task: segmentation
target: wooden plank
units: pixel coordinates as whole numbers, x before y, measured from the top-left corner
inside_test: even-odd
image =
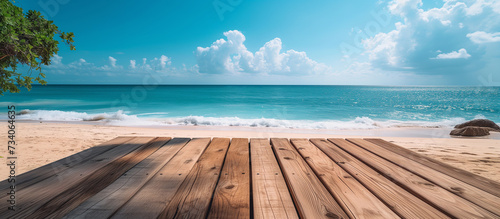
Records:
[[[79,183],[64,191],[47,202],[30,215],[29,218],[60,218],[75,208],[86,200],[99,192],[111,184],[123,174],[152,154],[172,138],[157,138],[146,144],[143,145],[136,150],[120,158],[97,170]]]
[[[209,207],[222,167],[230,141],[230,138],[214,138],[182,184],[170,202],[162,212],[158,218],[205,218],[207,215]]]
[[[156,218],[170,201],[188,174],[210,142],[210,138],[200,138],[196,139],[193,139],[186,145],[164,166],[125,204],[112,215],[112,218]]]
[[[114,182],[103,190],[90,198],[76,208],[63,218],[108,218],[123,205],[148,181],[167,163],[172,159],[183,146],[191,139],[187,138],[174,138],[162,147],[128,171]]]
[[[269,139],[251,139],[250,143],[252,179],[253,209],[253,215],[255,219],[278,218],[298,218],[297,212],[278,163],[270,145]]]
[[[435,170],[431,168],[387,150],[377,145],[361,139],[349,139],[347,140],[390,161],[411,172],[416,174],[425,179],[449,191],[494,213],[500,217],[500,198],[482,190]]]
[[[448,216],[415,196],[411,193],[397,185],[354,157],[330,142],[324,139],[310,139],[310,141],[347,172],[361,183],[395,212],[403,218],[449,218]],[[338,144],[350,144],[345,141],[334,141]]]
[[[223,168],[216,188],[208,216],[208,218],[250,218],[250,177],[249,154],[249,146],[248,139],[240,138],[233,138],[227,153]]]
[[[366,188],[348,173],[345,171],[325,154],[306,139],[291,139],[290,141],[306,161],[318,177],[348,215],[352,218],[401,218],[396,214]]]
[[[322,184],[312,170],[304,160],[288,141],[287,139],[277,138],[272,138],[271,143],[274,151],[277,157],[297,209],[301,218],[313,218],[317,219],[322,218],[349,218],[328,191]]]
[[[148,137],[135,137],[135,138],[122,145],[117,146],[110,150],[89,160],[82,162],[75,166],[57,174],[17,192],[19,198],[18,203],[16,206],[17,210],[15,212],[7,210],[7,202],[0,202],[0,215],[7,217],[23,218],[30,214],[54,197],[71,187],[80,183],[84,179],[97,170],[116,160],[137,149],[154,138]]]
[[[35,169],[25,173],[21,174],[16,177],[16,190],[19,191],[29,186],[39,182],[49,177],[59,173],[65,170],[74,166],[83,161],[88,160],[113,148],[117,146],[133,139],[133,137],[118,137],[111,140],[96,146],[87,149],[78,153],[72,155]],[[7,200],[2,195],[7,193],[10,185],[12,184],[5,180],[0,183],[0,194],[2,194],[1,200]]]
[[[386,141],[382,139],[364,139],[370,142],[378,145],[384,148],[400,155],[406,157],[436,170],[460,180],[492,194],[496,196],[500,197],[500,183],[486,178],[461,169],[455,167],[450,165],[420,154],[392,143]]]
[[[449,215],[459,218],[495,218],[497,216],[467,200],[460,197],[413,173],[391,162],[368,151],[343,139],[328,139],[335,144],[363,162],[400,186],[410,191],[414,194],[422,198]]]

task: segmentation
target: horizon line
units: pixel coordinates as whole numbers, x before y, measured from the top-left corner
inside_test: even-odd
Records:
[[[32,84],[32,86],[354,86],[377,87],[500,87],[500,86],[474,85],[357,85],[355,84],[351,85],[333,84],[329,85],[321,84],[157,84],[153,85],[143,84],[44,84],[46,85],[38,84]]]

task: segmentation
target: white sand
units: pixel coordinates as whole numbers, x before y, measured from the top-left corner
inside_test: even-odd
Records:
[[[77,124],[61,123],[17,122],[16,127],[16,137],[18,158],[17,175],[60,159],[70,155],[120,136],[159,136],[182,137],[239,137],[250,138],[255,137],[266,138],[273,137],[296,138],[315,138],[336,137],[341,138],[364,137],[380,137],[386,140],[441,161],[496,181],[500,182],[500,140],[476,138],[471,139],[463,138],[453,138],[389,137],[395,130],[362,131],[352,132],[334,131],[292,130],[269,128],[214,127],[205,127],[181,126],[165,128],[122,127],[99,125],[91,123]],[[0,165],[0,180],[7,179],[8,175],[8,165]],[[7,146],[0,148],[1,163],[6,164]],[[434,131],[432,136],[439,136],[444,137],[448,134],[444,131]],[[7,133],[6,125],[0,128],[0,133]],[[7,143],[7,135],[2,135],[3,142]],[[500,133],[494,133],[492,138],[498,138]],[[414,135],[418,137],[427,135]]]

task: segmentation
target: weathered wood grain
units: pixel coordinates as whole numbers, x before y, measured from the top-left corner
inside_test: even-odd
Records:
[[[496,196],[500,197],[500,183],[478,175],[472,173],[455,167],[450,165],[431,158],[422,155],[418,153],[386,141],[382,139],[364,139],[370,142],[378,145],[384,148],[400,155],[404,157],[420,163],[455,178],[492,194]]]
[[[343,139],[328,139],[335,144],[380,173],[387,178],[395,182],[400,186],[417,195],[439,209],[454,217],[461,218],[487,218],[496,217],[494,214],[460,197],[421,177],[412,173],[401,167],[362,148]]]
[[[454,178],[407,158],[385,149],[377,145],[362,139],[346,139],[349,141],[373,153],[383,157],[387,160],[400,166],[411,172],[416,174],[423,178],[440,186],[448,191],[474,203],[494,213],[500,218],[500,197],[498,197]]]
[[[250,218],[250,177],[249,154],[249,146],[248,139],[244,138],[233,138],[229,147],[221,174],[213,198],[209,213],[208,218],[226,218],[230,219],[235,218]]]
[[[290,194],[278,163],[272,149],[269,139],[251,139],[250,144],[252,177],[253,199],[253,215],[255,219],[280,218],[288,218],[293,219],[298,217],[293,201]]]
[[[120,158],[97,170],[84,179],[78,184],[67,189],[51,199],[31,214],[28,218],[60,218],[75,208],[86,200],[99,192],[111,184],[123,174],[156,151],[172,138],[157,138],[143,145],[136,150]]]
[[[274,151],[277,157],[285,178],[298,212],[301,218],[312,218],[316,219],[323,218],[349,218],[336,201],[320,181],[309,166],[289,142],[287,139],[277,138],[272,138],[271,143]]]
[[[336,199],[337,201],[348,215],[352,218],[401,218],[391,210],[365,187],[333,161],[319,149],[306,139],[290,139],[292,144],[302,156],[325,186]]]
[[[365,164],[348,153],[344,151],[332,143],[324,139],[309,139],[315,145],[347,172],[361,183],[381,200],[385,202],[391,209],[403,218],[450,218],[448,216],[415,196],[406,190],[400,187]],[[336,141],[337,144],[349,144],[348,142]]]
[[[179,139],[144,137],[124,137],[113,140],[34,170],[17,177],[16,212],[8,211],[9,202],[0,202],[0,218],[128,218],[398,218],[500,218],[500,184],[421,155],[380,139],[291,139],[271,139],[271,146],[268,139],[249,139],[236,138],[230,143],[228,138],[200,139]],[[6,191],[10,183],[2,181],[0,191]]]
[[[72,155],[35,169],[22,174],[18,175],[15,182],[17,191],[19,191],[29,186],[39,182],[47,178],[55,175],[78,164],[83,161],[91,159],[96,156],[105,152],[117,146],[133,139],[133,137],[118,137],[111,140],[96,146],[89,148],[85,150]],[[0,194],[1,200],[6,200],[4,196],[8,191],[10,184],[7,180],[3,180],[5,181],[0,182]]]
[[[135,138],[125,143],[103,153],[89,160],[84,161],[73,167],[65,170],[59,173],[17,192],[17,196],[19,197],[15,212],[7,210],[7,202],[0,202],[0,215],[5,218],[11,217],[18,218],[25,218],[51,199],[69,188],[80,183],[86,178],[97,170],[135,150],[153,139],[152,137],[135,137]]]
[[[111,218],[156,218],[170,201],[188,174],[210,142],[210,138],[200,138],[198,139],[193,139],[186,145],[164,166],[126,203],[114,214],[113,214]]]
[[[205,218],[208,212],[210,203],[218,180],[230,141],[230,138],[214,138],[182,184],[170,202],[162,212],[158,218]]]
[[[190,139],[188,138],[174,138],[162,147],[128,171],[110,185],[84,202],[64,217],[65,218],[108,218],[131,198],[148,181],[164,166],[174,157],[181,148],[185,146]]]

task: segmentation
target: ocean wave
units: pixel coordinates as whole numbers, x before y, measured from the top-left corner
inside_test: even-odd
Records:
[[[125,121],[129,120],[134,121],[140,121],[141,119],[134,115],[127,115],[121,110],[114,113],[108,113],[90,114],[83,112],[66,111],[52,110],[21,110],[17,115],[17,119],[22,120],[35,120],[58,121]]]
[[[421,121],[409,121],[389,120],[381,121],[374,120],[368,117],[358,117],[353,120],[346,121],[334,120],[315,121],[309,120],[284,120],[264,118],[256,119],[244,119],[236,117],[224,117],[220,118],[197,116],[188,116],[188,117],[164,119],[163,122],[170,125],[189,125],[212,126],[233,126],[256,127],[271,127],[297,129],[324,129],[343,130],[366,129],[389,128],[418,127],[430,128],[451,127],[455,125],[467,121],[463,118],[459,118],[447,119],[435,122]]]
[[[269,118],[247,119],[236,117],[216,117],[190,116],[174,118],[150,118],[152,117],[143,118],[136,115],[128,115],[124,112],[120,110],[113,113],[107,113],[91,114],[83,112],[64,111],[54,110],[23,110],[18,113],[17,119],[22,120],[61,121],[102,121],[109,125],[124,126],[173,126],[177,125],[196,126],[231,126],[254,127],[270,127],[296,129],[321,129],[344,130],[367,129],[412,127],[433,128],[452,127],[457,124],[465,122],[466,118],[457,118],[443,119],[436,121],[412,121],[390,120],[377,120],[367,117],[358,117],[352,120],[347,121],[335,120],[324,120],[320,121],[306,120],[286,120]],[[138,115],[164,115],[168,113],[144,113]],[[482,115],[478,115],[474,118],[486,118]]]

